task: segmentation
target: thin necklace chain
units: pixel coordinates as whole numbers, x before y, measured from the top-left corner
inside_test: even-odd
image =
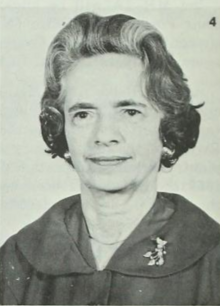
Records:
[[[90,239],[95,241],[101,244],[107,245],[111,245],[118,244],[126,240],[127,239],[123,239],[112,243],[109,243],[103,242],[95,238],[90,235],[89,236]]]

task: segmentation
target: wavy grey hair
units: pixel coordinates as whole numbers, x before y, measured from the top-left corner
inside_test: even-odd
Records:
[[[182,70],[177,62],[167,50],[165,42],[160,32],[153,26],[149,22],[138,20],[133,17],[121,14],[111,16],[101,17],[92,13],[85,13],[77,16],[68,23],[56,36],[49,47],[46,60],[45,73],[45,90],[41,102],[42,111],[40,117],[42,132],[42,136],[49,148],[47,152],[52,154],[53,157],[59,156],[65,159],[72,165],[70,156],[67,156],[68,148],[65,135],[63,104],[65,100],[65,77],[69,70],[81,59],[107,53],[113,53],[130,55],[139,58],[143,64],[144,72],[144,87],[143,89],[147,99],[158,109],[162,111],[164,115],[161,120],[160,129],[160,135],[162,143],[172,154],[163,154],[161,158],[161,164],[167,167],[171,167],[183,153],[187,152],[189,148],[193,148],[196,144],[199,134],[200,116],[195,107],[190,102],[190,91]]]

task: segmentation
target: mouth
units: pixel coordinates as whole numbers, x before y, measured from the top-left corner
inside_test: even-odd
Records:
[[[99,156],[101,157],[93,157],[89,158],[90,161],[95,164],[102,166],[114,166],[119,165],[125,162],[130,159],[131,159],[131,157],[115,156],[107,156],[109,157],[103,156]]]

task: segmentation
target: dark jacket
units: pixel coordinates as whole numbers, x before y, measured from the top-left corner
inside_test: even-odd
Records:
[[[29,225],[8,240],[1,249],[1,304],[31,304],[40,305],[44,304],[77,305],[102,305],[106,304],[121,305],[131,304],[144,305],[220,305],[220,228],[218,224],[198,208],[179,195],[159,193],[157,199],[152,209],[115,253],[103,271],[96,270],[88,235],[81,208],[80,196],[76,196],[65,199],[56,204],[37,221]],[[150,259],[143,256],[147,251],[154,251],[156,236],[167,241],[164,265],[148,265]]]

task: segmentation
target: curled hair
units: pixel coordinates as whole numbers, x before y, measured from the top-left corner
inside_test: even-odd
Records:
[[[183,153],[187,152],[189,148],[193,148],[196,144],[199,134],[200,116],[196,109],[196,107],[190,104],[190,91],[182,70],[176,61],[167,50],[165,42],[159,31],[148,22],[137,20],[130,16],[120,14],[111,16],[103,17],[90,13],[85,13],[77,16],[73,19],[59,32],[50,45],[47,55],[45,71],[45,91],[41,101],[41,105],[42,111],[40,117],[43,138],[49,147],[49,152],[53,157],[58,156],[65,158],[65,154],[68,150],[67,144],[64,131],[64,121],[63,104],[65,100],[65,89],[63,85],[63,81],[68,71],[79,59],[86,58],[99,54],[114,53],[130,55],[140,59],[144,68],[144,93],[147,99],[158,109],[162,111],[164,115],[161,120],[160,131],[161,140],[164,146],[170,149],[175,153],[171,156],[162,156],[161,163],[166,167],[171,167]],[[71,163],[70,157],[67,161]]]

